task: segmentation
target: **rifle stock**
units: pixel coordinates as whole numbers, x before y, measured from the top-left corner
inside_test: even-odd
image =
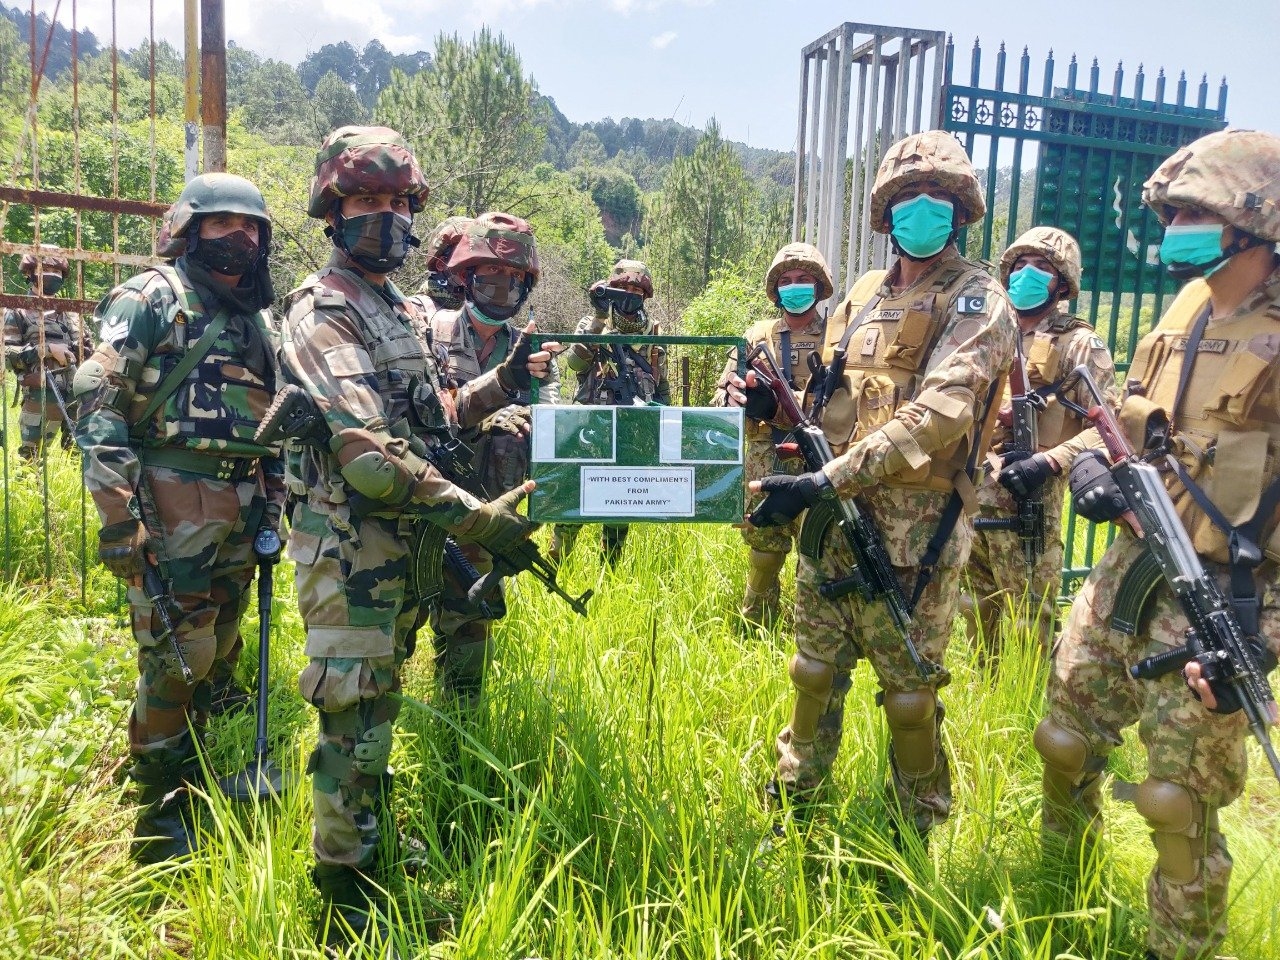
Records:
[[[1277,721],[1278,713],[1274,695],[1233,605],[1198,556],[1156,467],[1140,458],[1104,400],[1101,390],[1084,365],[1076,367],[1067,379],[1076,378],[1085,385],[1096,402],[1088,416],[1098,430],[1112,462],[1113,475],[1137,523],[1137,535],[1145,542],[1191,626],[1183,648],[1140,661],[1128,670],[1135,679],[1151,679],[1180,668],[1193,659],[1199,662],[1205,676],[1227,683],[1242,706],[1249,728],[1261,746],[1276,777],[1280,781],[1280,762],[1266,729]]]
[[[821,584],[818,591],[825,599],[833,600],[857,591],[864,602],[883,601],[915,667],[922,679],[930,682],[940,668],[921,657],[910,634],[911,620],[910,607],[890,561],[880,533],[872,520],[860,507],[855,499],[837,498],[832,501],[833,519],[853,554],[854,566],[844,577]],[[824,432],[804,414],[765,343],[759,343],[748,356],[748,363],[763,386],[770,390],[785,421],[794,425],[792,433],[807,470],[816,472],[835,458]]]

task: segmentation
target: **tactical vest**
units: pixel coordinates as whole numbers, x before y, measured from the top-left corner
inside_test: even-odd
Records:
[[[821,329],[810,332],[788,331],[784,317],[758,320],[748,328],[744,335],[749,349],[760,343],[766,343],[779,368],[790,375],[790,385],[795,392],[803,394],[811,376],[808,364],[810,354],[821,350],[823,342],[823,333]],[[773,438],[773,431],[769,424],[748,419],[745,424],[748,439]],[[788,334],[785,345],[783,334],[785,330]],[[822,321],[816,322],[821,328]]]
[[[261,372],[250,370],[232,332],[224,326],[210,347],[163,402],[140,431],[143,448],[166,447],[255,458],[274,454],[274,450],[253,442],[253,436],[273,398],[276,385],[272,364],[274,347],[268,310],[242,316],[257,328],[269,369]],[[129,423],[138,424],[156,391],[225,308],[220,304],[210,313],[184,276],[173,265],[163,264],[149,268],[164,279],[174,293],[173,305],[159,328],[160,337],[144,364],[126,414]]]
[[[6,337],[7,346],[35,345],[61,343],[70,346],[78,354],[82,346],[86,348],[86,358],[93,350],[82,333],[83,328],[78,314],[72,312],[13,309],[7,319],[17,320],[21,327],[13,332],[21,335],[19,340]]]
[[[375,293],[357,273],[329,265],[307,279],[291,296],[286,310],[286,329],[291,332],[307,314],[334,312],[354,319],[374,368],[374,375],[390,430],[394,436],[416,432],[430,445],[436,442],[429,430],[447,430],[450,422],[438,395],[443,386],[440,370],[415,331],[414,308],[407,300],[394,307]],[[310,446],[290,445],[286,462],[286,480],[292,493],[301,496],[309,490],[332,504],[346,501],[346,487],[335,457]],[[325,357],[335,375],[360,375],[365,369],[357,348],[353,346],[326,351]],[[342,276],[355,296],[329,287],[325,281],[331,275]]]
[[[1068,358],[1071,345],[1078,337],[1093,337],[1093,329],[1086,321],[1057,311],[1044,326],[1033,331],[1032,343],[1024,350],[1027,379],[1033,390],[1059,383],[1070,371]],[[1052,395],[1046,398],[1045,408],[1037,413],[1036,423],[1040,451],[1052,449],[1074,437],[1086,427],[1078,416],[1068,410]],[[1001,404],[1009,404],[1011,395],[1007,386]],[[996,437],[996,443],[1000,442],[1004,437]]]
[[[657,398],[659,384],[666,378],[666,350],[654,344],[644,351],[628,344],[621,347],[625,370],[619,371],[613,352],[597,346],[597,358],[590,367],[580,373],[578,388],[574,396],[574,403],[586,405],[607,405],[625,403],[625,387],[630,389],[632,400],[646,403]],[[625,386],[621,381],[625,377]]]
[[[1280,298],[1244,316],[1207,323],[1195,355],[1193,371],[1177,410],[1173,410],[1190,330],[1209,304],[1209,289],[1201,279],[1187,283],[1155,329],[1140,342],[1132,364],[1120,418],[1134,448],[1143,450],[1152,414],[1161,410],[1173,423],[1172,453],[1232,524],[1243,523],[1254,515],[1262,493],[1280,472]],[[1166,484],[1198,553],[1222,564],[1228,560],[1226,535],[1205,516],[1175,474],[1166,474]],[[1280,533],[1274,516],[1264,526],[1261,540],[1270,559],[1280,560]]]
[[[822,414],[822,428],[837,457],[853,443],[884,426],[901,406],[915,399],[929,367],[928,361],[944,330],[952,301],[974,276],[983,273],[982,268],[958,257],[940,263],[933,274],[899,295],[884,297],[862,320],[848,343],[843,381],[833,393]],[[928,463],[884,479],[888,486],[945,491],[953,490],[955,478],[965,467],[973,432],[933,455]],[[888,272],[879,269],[860,276],[840,308],[828,320],[822,359],[828,368],[849,324],[855,322],[866,304],[881,291]]]
[[[471,330],[464,309],[437,309],[430,320],[434,340],[447,355],[448,378],[458,387],[479,377],[502,361],[507,353],[496,348],[482,367],[479,361],[479,337]],[[515,342],[521,329],[509,320],[505,325],[507,334],[507,350]],[[527,390],[522,397],[520,402],[528,402]]]

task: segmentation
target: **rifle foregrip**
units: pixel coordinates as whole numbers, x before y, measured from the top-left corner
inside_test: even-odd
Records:
[[[1195,653],[1184,646],[1176,649],[1168,651],[1143,659],[1129,668],[1129,674],[1134,679],[1154,679],[1182,668],[1195,657]]]
[[[1021,522],[1019,518],[1015,517],[998,518],[994,517],[977,517],[973,523],[974,528],[980,530],[1002,530],[1011,531],[1020,530]]]
[[[825,600],[834,601],[857,592],[866,600],[871,600],[871,592],[868,582],[861,572],[857,567],[851,575],[839,579],[826,581],[820,584],[818,588],[820,594]]]

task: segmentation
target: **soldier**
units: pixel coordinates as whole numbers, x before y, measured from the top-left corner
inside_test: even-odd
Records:
[[[910,630],[928,677],[914,665],[881,600],[864,601],[856,594],[829,601],[819,591],[820,584],[848,576],[854,559],[835,522],[825,529],[820,558],[800,555],[797,574],[796,646],[789,670],[797,694],[790,722],[777,737],[777,778],[768,785],[769,796],[808,799],[828,775],[839,747],[844,700],[856,660],[866,656],[875,671],[889,730],[893,793],[903,824],[923,837],[950,814],[950,769],[939,738],[943,711],[936,691],[950,680],[942,664],[959,598],[960,572],[971,550],[972,528],[957,522],[962,502],[973,502],[972,472],[988,441],[985,425],[1013,351],[1015,326],[1005,293],[983,268],[961,257],[954,242],[961,227],[981,220],[986,208],[974,170],[962,147],[946,132],[912,134],[890,148],[875,177],[869,210],[872,228],[890,235],[899,258],[889,270],[863,274],[828,321],[823,350],[822,427],[837,456],[820,471],[794,476],[773,476],[751,485],[770,494],[748,519],[756,526],[784,524],[823,500],[861,495],[865,511],[880,529],[891,564],[914,612]],[[754,417],[773,419],[773,398],[749,376],[746,388],[730,383],[730,395]],[[832,515],[825,510],[808,513],[806,524]]]
[[[409,299],[428,322],[438,309],[457,310],[462,307],[465,297],[465,287],[448,273],[449,257],[468,226],[473,222],[472,218],[463,216],[451,216],[442,221],[431,234],[423,248],[423,254],[427,259],[428,277],[417,295]]]
[[[809,355],[821,349],[826,317],[818,315],[818,304],[830,298],[834,289],[826,262],[817,247],[800,242],[788,244],[777,252],[765,278],[766,295],[779,309],[782,316],[755,321],[744,334],[749,350],[762,343],[766,344],[792,390],[802,397],[810,380]],[[740,614],[744,625],[757,624],[771,629],[776,619],[780,594],[779,576],[798,529],[798,520],[781,526],[763,528],[743,527],[742,535],[750,550],[745,591]],[[778,462],[775,445],[785,439],[785,433],[764,421],[748,419],[746,429],[747,444],[745,478],[748,483],[777,472],[780,467],[796,474],[802,470],[802,462],[794,459]],[[735,405],[728,390],[737,373],[737,358],[735,350],[725,369],[712,402],[715,406]]]
[[[1000,276],[1015,310],[1022,339],[1021,361],[1028,387],[1042,397],[1045,405],[1036,415],[1038,450],[1032,455],[1006,448],[1011,439],[1011,392],[1006,389],[992,444],[987,479],[978,489],[979,517],[1003,520],[1018,515],[1017,497],[1039,497],[1044,508],[1044,545],[1034,569],[1029,575],[1018,531],[978,528],[968,568],[970,594],[961,599],[970,639],[991,657],[998,655],[1001,614],[1010,611],[1020,620],[1009,628],[1035,631],[1046,654],[1053,634],[1063,554],[1061,523],[1067,471],[1076,455],[1099,439],[1079,417],[1060,402],[1054,388],[1078,365],[1084,364],[1107,393],[1113,408],[1118,407],[1114,365],[1105,343],[1086,322],[1067,313],[1063,305],[1079,296],[1081,273],[1080,247],[1070,234],[1052,227],[1035,227],[1023,234],[1002,254]],[[1078,382],[1067,390],[1066,398],[1087,409],[1094,401]]]
[[[55,387],[64,403],[71,400],[71,386],[78,366],[93,350],[92,340],[79,314],[71,311],[11,309],[4,313],[4,344],[6,365],[15,373],[22,391],[22,403],[19,421],[20,438],[19,455],[23,460],[32,461],[61,430],[63,447],[70,446],[73,441],[73,425],[66,423],[53,392]],[[28,279],[30,296],[54,297],[63,288],[70,262],[49,245],[41,245],[49,254],[25,254],[20,261],[20,272]],[[46,382],[46,373],[52,376],[53,386]]]
[[[190,853],[197,837],[187,787],[198,779],[200,736],[209,710],[214,672],[233,666],[254,567],[253,540],[259,530],[278,527],[285,491],[278,452],[253,442],[254,433],[276,390],[275,338],[268,309],[274,296],[268,271],[271,225],[260,191],[244,178],[215,172],[189,181],[177,201],[170,229],[187,247],[174,263],[149,268],[113,290],[97,308],[101,344],[75,375],[74,392],[81,405],[76,436],[85,460],[85,482],[100,513],[99,558],[115,575],[128,582],[133,634],[138,644],[139,683],[128,730],[140,803],[133,857],[149,863]],[[143,564],[155,561],[171,595],[157,600],[142,589]],[[168,637],[158,604],[163,604],[176,630]]]
[[[666,352],[661,346],[617,345],[611,348],[575,343],[565,354],[566,366],[578,377],[573,403],[588,405],[670,404],[671,398]],[[587,291],[594,314],[581,318],[574,334],[609,334],[654,335],[658,329],[644,309],[644,301],[653,297],[652,278],[646,265],[639,261],[623,259],[614,264],[609,277],[593,284]],[[576,525],[558,524],[553,527],[548,557],[558,565],[570,553],[579,531]],[[607,564],[612,567],[620,557],[629,529],[627,524],[604,524],[602,532],[602,549]]]
[[[413,308],[390,281],[413,245],[412,222],[429,189],[408,144],[394,129],[345,125],[328,135],[317,156],[307,213],[325,221],[335,249],[328,263],[287,296],[281,355],[285,376],[313,397],[331,435],[323,442],[299,446],[290,456],[289,483],[299,500],[291,515],[290,556],[294,560],[308,662],[299,679],[301,693],[319,712],[319,739],[308,767],[313,776],[315,880],[325,906],[320,923],[331,944],[385,929],[382,894],[375,880],[379,864],[379,810],[388,818],[392,777],[388,767],[402,666],[438,585],[410,578],[412,548],[440,553],[443,533],[432,539],[428,530],[446,531],[497,551],[527,538],[532,525],[513,509],[531,483],[492,503],[482,502],[442,476],[454,427],[473,425],[529,387],[529,375],[546,376],[548,353],[533,353],[523,338],[495,369],[450,394],[441,371],[414,331]]]
[[[1227,582],[1242,625],[1263,653],[1264,671],[1273,668],[1280,635],[1280,613],[1274,605],[1278,581],[1276,504],[1280,494],[1280,263],[1273,246],[1280,238],[1280,138],[1259,131],[1227,130],[1200,138],[1168,158],[1145,183],[1143,198],[1167,227],[1159,255],[1174,276],[1189,281],[1133,355],[1119,421],[1137,451],[1166,446],[1172,456],[1164,480],[1185,529],[1208,571]],[[1189,624],[1163,579],[1130,620],[1133,634],[1112,620],[1134,598],[1127,595],[1144,545],[1121,524],[1115,540],[1081,587],[1055,651],[1047,714],[1035,732],[1035,745],[1044,760],[1042,835],[1048,852],[1071,851],[1070,862],[1077,862],[1079,844],[1093,840],[1101,828],[1101,776],[1123,730],[1137,721],[1147,757],[1147,778],[1136,788],[1135,805],[1152,830],[1157,862],[1147,884],[1150,921],[1146,946],[1151,960],[1212,957],[1225,937],[1231,860],[1219,824],[1219,811],[1241,794],[1246,776],[1244,714],[1214,712],[1223,693],[1200,678],[1197,664],[1187,667],[1195,692],[1176,671],[1154,680],[1131,681],[1126,668],[1147,656],[1184,644]],[[1095,522],[1115,520],[1124,508],[1108,471],[1081,470],[1102,454],[1086,452],[1073,464],[1070,483],[1077,510]],[[1265,554],[1257,568],[1243,561],[1255,543]]]
[[[437,309],[431,320],[433,342],[446,354],[449,384],[456,388],[472,382],[503,363],[522,332],[514,320],[539,278],[539,263],[532,229],[526,221],[495,211],[460,225],[444,266],[448,287],[462,291],[463,302],[458,309]],[[465,704],[475,704],[490,651],[491,621],[466,603],[465,589],[449,576],[442,601],[433,612],[437,683]],[[529,466],[530,390],[521,390],[512,401],[461,436],[474,449],[476,478],[469,491],[483,498],[495,497],[520,485],[527,478]],[[539,402],[558,403],[559,379],[554,361],[539,386]],[[492,565],[485,552],[470,544],[462,549],[479,574],[487,574]],[[500,590],[488,603],[494,620],[506,614]]]

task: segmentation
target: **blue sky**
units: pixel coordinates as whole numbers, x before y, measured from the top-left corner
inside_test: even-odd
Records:
[[[1233,124],[1280,132],[1275,45],[1280,34],[1280,1],[1164,0],[1159,5],[1123,0],[1083,0],[1051,5],[1022,0],[906,0],[878,5],[818,0],[356,0],[226,0],[228,38],[262,54],[294,62],[324,44],[346,40],[360,46],[375,36],[394,52],[430,48],[438,31],[470,33],[486,23],[512,40],[538,84],[571,120],[579,122],[611,116],[670,117],[700,127],[714,114],[728,137],[764,147],[790,150],[794,142],[801,47],[846,20],[953,32],[967,78],[968,52],[976,36],[982,39],[988,71],[1002,39],[1014,54],[1031,48],[1033,88],[1045,53],[1053,47],[1061,78],[1070,54],[1099,59],[1106,91],[1117,61],[1125,62],[1127,94],[1138,63],[1146,65],[1149,96],[1158,66],[1173,74],[1185,69],[1194,81],[1207,72],[1212,106],[1223,74],[1229,82],[1228,117]],[[117,0],[119,43],[130,47],[147,36],[147,0]],[[156,34],[180,45],[182,33],[180,0],[155,0]],[[105,41],[110,37],[110,0],[79,0],[79,20]],[[37,10],[52,11],[53,0],[38,0]],[[59,18],[69,24],[68,2]]]

